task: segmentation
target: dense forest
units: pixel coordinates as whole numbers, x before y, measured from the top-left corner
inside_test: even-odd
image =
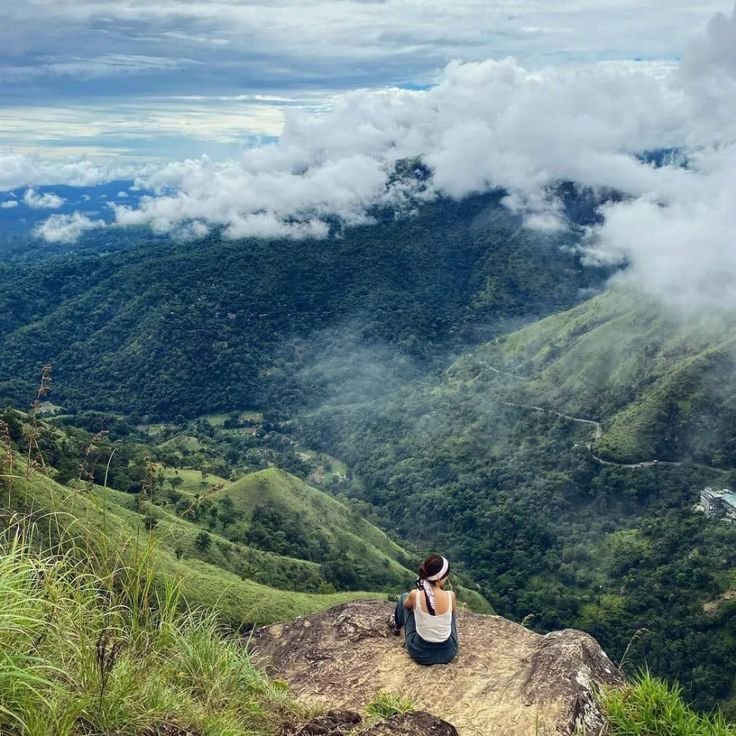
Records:
[[[306,359],[328,340],[330,351],[353,351],[356,346],[386,347],[387,370],[398,381],[426,370],[453,351],[577,302],[585,290],[601,285],[604,273],[582,266],[579,255],[559,247],[574,240],[574,234],[551,237],[522,229],[520,220],[500,204],[501,194],[490,194],[458,202],[443,200],[424,206],[418,215],[398,218],[391,212],[377,212],[374,225],[346,229],[328,241],[224,241],[216,234],[204,240],[182,244],[149,242],[137,248],[50,257],[32,265],[10,261],[0,265],[0,365],[0,394],[17,402],[30,393],[39,366],[52,360],[56,377],[55,400],[67,409],[101,408],[163,418],[190,417],[215,410],[248,407],[273,409],[303,402],[289,376],[289,367]],[[592,209],[586,199],[580,209]]]

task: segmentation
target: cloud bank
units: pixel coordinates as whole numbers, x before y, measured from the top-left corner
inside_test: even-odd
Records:
[[[197,236],[217,225],[230,237],[326,237],[334,217],[348,224],[367,222],[371,205],[408,203],[439,194],[458,198],[495,188],[508,190],[507,206],[525,215],[528,226],[546,230],[565,227],[559,206],[548,194],[554,182],[569,181],[595,188],[612,188],[629,195],[627,200],[604,208],[605,222],[591,233],[587,244],[591,260],[629,264],[626,277],[668,302],[708,306],[724,300],[702,295],[736,279],[734,203],[736,197],[736,8],[731,16],[715,16],[703,36],[687,47],[681,64],[604,63],[531,70],[512,59],[448,64],[434,88],[424,91],[401,90],[357,91],[338,96],[327,113],[288,110],[282,135],[277,143],[248,150],[237,160],[217,163],[205,157],[148,169],[138,180],[156,193],[135,207],[115,206],[118,225],[150,225],[158,231]],[[420,157],[433,170],[429,187],[420,191],[390,177],[397,159]],[[676,148],[687,153],[688,167],[671,164],[657,167],[638,157],[645,150]]]
[[[23,201],[26,206],[32,209],[57,209],[63,205],[65,200],[61,197],[53,193],[37,193],[34,189],[30,188],[24,192]]]
[[[22,187],[32,187],[42,185],[68,184],[74,186],[89,186],[117,179],[133,178],[135,170],[130,166],[114,168],[99,165],[86,158],[68,158],[60,160],[45,159],[38,156],[0,150],[0,192],[13,190]]]
[[[100,220],[94,221],[79,212],[67,215],[53,215],[34,228],[34,234],[50,243],[71,243],[76,241],[84,232],[105,227],[105,222]]]

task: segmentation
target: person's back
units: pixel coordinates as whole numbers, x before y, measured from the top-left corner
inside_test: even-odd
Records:
[[[399,634],[402,627],[405,631],[405,645],[411,657],[418,663],[427,665],[449,663],[456,656],[458,649],[458,639],[455,613],[456,603],[454,593],[442,590],[449,574],[449,563],[443,556],[432,555],[425,560],[419,571],[417,582],[417,589],[400,597],[390,623],[394,633]]]
[[[426,603],[420,591],[412,591],[415,598],[413,609],[416,619],[416,631],[425,642],[436,643],[446,642],[450,638],[452,631],[452,620],[454,612],[454,593],[438,590],[435,594],[435,615],[430,614],[426,609]]]

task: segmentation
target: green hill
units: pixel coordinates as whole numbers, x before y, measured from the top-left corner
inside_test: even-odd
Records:
[[[736,463],[736,376],[729,318],[675,319],[627,291],[614,290],[560,314],[556,314],[468,352],[445,371],[390,394],[382,402],[329,404],[301,418],[304,443],[343,458],[361,480],[350,492],[369,504],[405,539],[419,546],[431,539],[465,565],[499,613],[520,619],[532,615],[532,625],[542,630],[574,625],[592,632],[614,657],[621,657],[638,629],[647,629],[647,637],[636,637],[626,657],[633,666],[648,666],[657,674],[683,679],[701,708],[730,697],[736,673],[731,654],[736,654],[727,605],[713,619],[704,615],[703,604],[731,588],[736,564],[736,529],[692,512],[703,486],[734,487]]]
[[[355,510],[276,467],[248,474],[235,483],[188,468],[166,467],[150,459],[160,445],[141,445],[129,437],[112,441],[107,436],[42,421],[32,415],[7,410],[0,415],[0,467],[6,468],[0,483],[8,492],[0,507],[9,515],[20,513],[48,519],[49,530],[58,536],[54,524],[88,543],[96,555],[119,549],[126,559],[144,550],[155,557],[155,577],[181,580],[182,592],[188,603],[218,608],[232,623],[247,625],[288,618],[357,597],[395,594],[410,586],[416,561],[378,529],[361,518]],[[459,598],[478,611],[490,611],[488,604],[476,593],[461,587]],[[128,488],[126,492],[105,486],[108,480]],[[70,466],[79,477],[70,477]],[[67,478],[65,485],[53,479]]]
[[[381,594],[356,592],[323,594],[294,592],[259,583],[228,570],[226,565],[217,565],[224,555],[244,555],[251,571],[265,573],[278,579],[279,575],[298,580],[309,575],[311,564],[298,560],[291,560],[238,547],[212,533],[206,547],[197,547],[198,528],[148,505],[140,513],[131,509],[127,496],[104,488],[77,490],[62,486],[38,473],[26,480],[21,477],[15,479],[9,497],[13,513],[31,514],[38,525],[53,538],[82,546],[99,559],[111,557],[125,565],[145,559],[158,586],[178,582],[184,600],[189,604],[217,610],[230,624],[248,626],[290,619],[356,598],[381,597]],[[151,518],[159,522],[151,527]]]
[[[672,315],[633,292],[617,288],[562,314],[554,315],[480,349],[456,367],[458,377],[468,370],[482,371],[484,363],[510,372],[505,377],[509,393],[521,402],[538,403],[575,415],[599,420],[603,434],[595,446],[603,456],[628,462],[656,459],[673,461],[690,460],[701,464],[736,467],[736,339],[734,335],[736,315],[700,315],[687,318]],[[490,377],[497,383],[498,374]]]
[[[441,200],[422,206],[414,217],[396,218],[393,213],[377,213],[375,225],[350,228],[325,242],[256,240],[233,242],[214,236],[196,243],[146,243],[120,252],[53,256],[36,264],[0,263],[0,397],[10,397],[21,406],[31,394],[41,363],[54,363],[54,401],[67,409],[89,408],[171,418],[251,407],[270,409],[310,403],[341,386],[371,383],[375,392],[432,365],[437,354],[578,302],[580,290],[601,283],[602,273],[582,267],[578,254],[558,246],[575,241],[575,234],[556,239],[521,228],[521,221],[500,204],[501,193],[455,201]],[[326,354],[358,357],[342,375],[317,371],[298,381],[294,374],[319,363]],[[376,377],[359,357],[379,351],[383,372]]]

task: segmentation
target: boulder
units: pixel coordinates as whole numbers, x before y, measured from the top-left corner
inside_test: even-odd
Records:
[[[414,663],[403,648],[403,637],[392,636],[386,624],[394,604],[376,601],[356,601],[287,623],[274,625],[253,631],[250,646],[255,659],[271,676],[288,681],[293,695],[304,704],[362,711],[380,690],[410,698],[417,708],[451,722],[461,736],[522,736],[551,734],[570,736],[577,730],[591,736],[602,734],[605,723],[594,694],[600,685],[617,686],[624,682],[621,674],[590,635],[571,629],[540,635],[501,617],[460,612],[457,617],[461,652],[451,664],[426,667]],[[405,732],[376,731],[379,735]]]

